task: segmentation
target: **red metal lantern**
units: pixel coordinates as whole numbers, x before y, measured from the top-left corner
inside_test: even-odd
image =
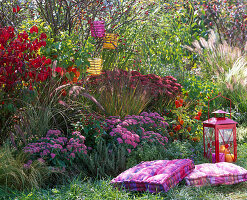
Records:
[[[219,94],[218,96],[208,101],[208,120],[204,121],[203,124],[203,131],[204,153],[204,157],[208,158],[211,162],[235,162],[237,159],[237,145],[236,130],[236,126],[237,122],[233,121],[231,118],[231,100]],[[230,113],[220,110],[213,112],[215,116],[212,118],[209,118],[209,102],[218,97],[222,97],[230,101]],[[225,114],[230,114],[230,119],[225,117]],[[222,115],[220,116],[216,116],[217,115]]]

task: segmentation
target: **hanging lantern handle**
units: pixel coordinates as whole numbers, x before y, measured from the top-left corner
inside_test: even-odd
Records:
[[[221,97],[226,99],[230,101],[230,120],[231,118],[231,99],[230,99],[226,97],[222,96],[221,92],[220,92],[217,94],[219,95],[213,98],[208,101],[208,120],[209,118],[209,102],[219,97]]]

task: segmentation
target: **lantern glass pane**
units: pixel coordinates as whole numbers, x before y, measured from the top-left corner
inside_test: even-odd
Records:
[[[233,142],[233,129],[220,129],[219,132],[219,142],[222,143],[229,141],[229,142]]]
[[[205,137],[205,150],[207,158],[212,161],[212,154],[215,154],[215,129],[211,127],[204,127]]]
[[[225,158],[227,162],[231,161],[234,157],[234,151],[233,134],[233,129],[219,129],[219,152],[225,154]],[[227,154],[229,155],[226,155]]]

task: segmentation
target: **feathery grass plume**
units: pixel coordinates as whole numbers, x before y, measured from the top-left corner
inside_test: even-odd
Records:
[[[77,117],[78,111],[83,106],[78,107],[78,106],[70,103],[67,107],[58,103],[61,101],[69,101],[69,97],[63,95],[61,90],[71,85],[69,84],[61,86],[61,80],[51,79],[42,85],[38,85],[34,90],[34,96],[26,101],[22,101],[23,107],[22,109],[18,110],[17,116],[18,116],[20,120],[13,123],[16,137],[20,136],[19,140],[25,143],[25,139],[31,140],[36,137],[40,138],[44,136],[49,129],[58,128],[62,130],[66,133],[69,129],[69,124]]]
[[[11,142],[15,149],[17,149],[17,146],[16,146],[14,134],[12,132],[8,133],[10,134],[10,138]]]
[[[25,136],[19,125],[15,124],[14,127],[14,128],[17,134],[18,133],[26,146],[27,143],[26,142]]]
[[[231,69],[234,63],[242,56],[246,57],[246,50],[242,52],[240,48],[230,46],[226,41],[221,42],[220,44],[217,34],[212,30],[210,30],[210,32],[207,42],[204,38],[200,37],[199,41],[195,41],[192,43],[193,47],[190,47],[186,45],[184,47],[191,51],[195,52],[199,54],[203,61],[203,62],[200,67],[201,72],[205,75],[203,76],[208,76],[209,78],[214,77],[218,79],[222,79],[222,73],[225,77],[225,73]]]
[[[95,97],[94,97],[88,93],[85,92],[85,89],[84,87],[80,86],[72,86],[69,90],[69,96],[72,96],[72,94],[74,98],[79,97],[77,96],[81,95],[89,100],[90,100],[98,106],[98,108],[99,108],[103,111],[105,111],[102,105],[97,101]],[[82,92],[83,90],[84,92]]]
[[[230,68],[228,72],[226,72],[225,77],[225,81],[229,84],[238,82],[240,84],[245,87],[247,86],[247,57],[245,56],[241,56],[235,61],[231,69]]]
[[[226,96],[232,100],[236,111],[242,113],[242,114],[247,113],[247,76],[247,42],[245,45],[246,48],[242,51],[240,48],[230,46],[226,41],[222,41],[222,43],[219,43],[217,36],[213,30],[211,29],[208,41],[200,37],[200,44],[198,41],[193,43],[194,48],[186,46],[184,47],[199,54],[203,61],[200,67],[202,74],[203,75],[209,78],[213,78],[218,86],[220,91]]]

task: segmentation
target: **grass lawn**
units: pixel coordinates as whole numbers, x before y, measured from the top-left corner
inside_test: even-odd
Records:
[[[192,199],[190,200],[199,199],[210,199],[214,200],[219,199],[219,200],[224,199],[247,199],[247,182],[233,185],[228,185],[216,186],[210,187],[210,186],[198,188],[194,187],[189,187],[185,185],[185,181],[183,181],[178,185],[166,193],[154,194],[147,193],[143,193],[120,191],[112,187],[109,183],[111,179],[95,181],[89,179],[77,178],[65,184],[51,189],[34,190],[30,191],[21,193],[12,191],[9,193],[3,192],[5,191],[0,191],[0,199],[14,199],[19,200],[32,199],[36,200],[45,199],[43,200],[51,199],[55,199],[59,200],[66,199],[86,199],[90,200],[93,199],[97,200],[102,199],[157,199],[185,199],[183,200]],[[238,159],[237,164],[247,169],[247,165],[246,161],[247,157],[247,143],[243,142],[238,147]]]

